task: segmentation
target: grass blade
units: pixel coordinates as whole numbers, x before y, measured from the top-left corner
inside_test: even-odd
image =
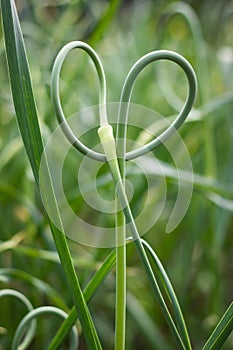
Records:
[[[34,97],[23,37],[20,26],[15,5],[13,0],[1,0],[4,33],[7,58],[13,99],[19,127],[37,185],[39,185],[39,170],[40,162],[43,151],[43,145]],[[82,292],[79,283],[73,264],[65,236],[50,221],[50,225],[61,262],[66,275],[73,298],[74,303],[79,312],[80,321],[83,328],[84,335],[89,349],[101,349],[100,342]]]
[[[232,331],[233,329],[233,304],[232,302],[219,322],[211,335],[202,349],[203,350],[217,350],[222,348],[222,346]]]
[[[177,298],[171,283],[161,263],[156,254],[152,248],[145,240],[141,239],[142,244],[144,245],[149,252],[153,259],[156,272],[156,274],[158,277],[157,281],[159,282],[160,280],[160,287],[167,296],[170,302],[173,309],[176,321],[177,326],[181,337],[186,349],[192,349],[191,343],[182,312]]]
[[[84,293],[85,298],[88,303],[92,297],[101,283],[106,277],[109,272],[111,271],[114,266],[116,262],[116,252],[117,251],[113,250],[112,251],[107,257],[99,269],[90,281],[85,288]]]
[[[28,65],[23,39],[15,6],[12,0],[1,0],[2,10],[2,15],[7,59],[10,77],[11,87],[18,124],[28,157],[30,161],[32,169],[35,179],[38,184],[38,170],[43,149],[43,147],[37,116],[36,108]]]
[[[90,40],[92,44],[98,41],[98,40],[108,27],[111,22],[121,3],[121,0],[111,0],[108,5],[107,9],[104,13],[102,17],[97,24],[95,29],[92,35],[91,36]]]
[[[209,200],[219,207],[225,210],[227,210],[233,212],[233,200],[228,199],[221,196],[215,193],[210,193],[206,194],[206,196]]]

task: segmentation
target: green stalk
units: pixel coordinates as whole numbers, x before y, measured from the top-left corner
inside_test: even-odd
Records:
[[[145,270],[150,282],[161,308],[166,320],[167,320],[168,324],[176,339],[179,345],[182,349],[186,349],[181,338],[173,320],[167,307],[154,276],[153,272],[143,246],[139,238],[140,238],[139,234],[132,215],[125,192],[123,184],[120,178],[120,174],[118,165],[117,160],[112,160],[108,162],[109,166],[115,185],[117,189],[117,192],[126,221],[126,224],[133,238],[138,252],[144,266]]]
[[[116,213],[116,252],[117,256],[116,265],[116,310],[115,321],[116,325],[115,334],[115,350],[125,350],[125,342],[126,320],[126,292],[127,288],[126,275],[126,231],[125,218],[124,214],[121,209],[120,211]],[[116,148],[118,160],[119,168],[121,175],[121,179],[124,185],[125,179],[125,160],[124,162],[125,154],[121,152],[126,150],[121,148],[121,143],[119,137],[121,124],[117,124],[116,144]],[[119,200],[117,197],[118,201],[117,200],[118,211],[120,206]]]
[[[122,180],[117,158],[115,141],[113,136],[112,127],[109,125],[105,125],[98,129],[99,136],[101,141],[112,176],[121,206],[123,212],[125,217],[126,224],[131,234],[144,267],[153,290],[158,301],[165,318],[181,349],[186,350],[186,348],[182,340],[161,293],[148,259],[143,246],[141,242],[140,237],[131,212],[125,190]]]
[[[116,300],[115,323],[115,350],[125,350],[125,339],[126,317],[126,263],[125,224],[125,218],[123,213],[124,212],[120,211],[116,213]],[[110,125],[105,125],[100,127],[98,131],[100,138],[102,144],[104,148],[107,161],[111,161],[112,160],[117,163],[116,147],[113,135],[112,128]],[[115,190],[117,185],[118,180],[116,178],[115,186]],[[122,182],[120,175],[119,178]],[[108,134],[110,131],[110,135]]]
[[[115,325],[115,350],[125,350],[125,341],[126,307],[126,256],[125,233],[125,220],[124,215],[121,210],[120,212],[116,214],[116,302]],[[98,130],[101,142],[104,149],[106,158],[109,165],[113,161],[118,165],[116,153],[116,147],[113,134],[112,127],[108,124],[103,124]],[[114,179],[115,187],[117,193],[118,180],[120,180],[123,187],[124,187],[120,174],[118,172],[119,177]]]
[[[121,350],[125,349],[125,339],[126,317],[126,256],[125,233],[125,222],[123,214],[121,210],[119,213],[116,213],[116,300],[115,323],[115,350]]]

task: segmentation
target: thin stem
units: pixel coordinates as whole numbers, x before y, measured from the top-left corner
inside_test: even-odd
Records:
[[[126,261],[125,230],[125,220],[124,215],[122,211],[118,212],[116,207],[116,303],[115,326],[115,350],[124,350],[125,346],[125,334],[126,312]],[[116,152],[116,147],[112,127],[109,125],[105,125],[98,129],[99,136],[108,162],[114,161],[118,164]],[[118,178],[121,180],[121,177]]]
[[[112,176],[117,194],[125,217],[126,224],[132,236],[138,252],[141,259],[154,292],[165,318],[179,345],[181,349],[186,350],[182,340],[161,293],[148,259],[143,246],[141,242],[139,234],[133,218],[126,194],[124,186],[122,181],[116,153],[116,147],[113,135],[111,126],[107,125],[99,128],[98,132],[106,157]]]
[[[126,318],[126,292],[127,288],[126,275],[126,232],[125,217],[123,212],[119,211],[116,215],[117,220],[116,231],[116,238],[117,242],[116,246],[117,256],[117,261],[116,300],[116,323],[115,346],[116,350],[125,349],[125,340]],[[122,182],[124,187],[125,181],[125,148],[121,148],[120,132],[121,126],[118,122],[117,124],[116,139],[116,145],[117,159]],[[117,203],[120,204],[118,199]]]
[[[123,214],[121,210],[120,212],[116,213],[116,303],[115,326],[115,350],[121,350],[125,349],[125,339],[126,317],[126,257],[125,234],[125,222]]]
[[[126,220],[126,224],[132,236],[138,252],[144,266],[147,275],[156,297],[158,301],[165,318],[167,320],[168,324],[176,339],[181,349],[186,349],[181,338],[174,322],[169,311],[161,293],[148,259],[143,246],[141,242],[140,237],[131,212],[125,192],[125,190],[121,179],[118,165],[117,160],[110,160],[108,163],[113,179],[122,209]]]

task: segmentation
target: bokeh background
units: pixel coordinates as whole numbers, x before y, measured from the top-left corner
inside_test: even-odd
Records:
[[[57,126],[50,99],[50,81],[52,65],[60,47],[72,40],[83,40],[92,45],[101,57],[107,77],[107,97],[109,102],[118,102],[125,77],[130,68],[139,57],[154,49],[167,49],[177,51],[190,61],[197,75],[198,93],[193,111],[180,132],[191,156],[194,174],[194,190],[189,209],[181,224],[170,234],[166,234],[165,230],[177,193],[177,176],[174,164],[164,146],[153,153],[172,171],[166,178],[167,192],[167,202],[161,218],[145,237],[155,249],[170,277],[181,304],[194,347],[199,350],[232,299],[233,285],[233,222],[232,218],[233,206],[233,126],[232,122],[233,96],[233,1],[143,1],[27,0],[17,0],[16,3],[25,40],[41,127],[45,142]],[[23,292],[35,306],[50,305],[60,306],[65,309],[72,306],[70,294],[57,257],[40,198],[36,188],[18,129],[10,91],[2,28],[0,35],[0,262],[0,288],[15,288]],[[176,345],[154,299],[145,274],[133,245],[127,247],[127,318],[126,349],[175,349]],[[187,84],[182,72],[171,64],[161,62],[148,66],[139,77],[133,91],[132,102],[151,108],[171,120],[180,109],[186,95]],[[61,92],[66,115],[71,115],[80,110],[98,103],[98,87],[95,75],[85,54],[72,52],[63,66]],[[90,306],[104,349],[112,349],[114,342],[114,317],[115,275],[113,270],[91,302]],[[110,250],[87,247],[69,240],[69,244],[81,283],[84,287]],[[14,330],[25,311],[19,303],[9,298],[0,301],[0,349],[9,349]],[[82,217],[105,224],[104,214],[92,211],[77,193],[77,182],[74,176],[67,189],[72,204]],[[39,331],[30,349],[45,349],[59,325],[55,318],[43,318],[39,323]],[[134,180],[135,192],[131,204],[136,213],[143,205],[143,195],[148,190],[144,176],[135,176]],[[108,181],[102,181],[107,170],[103,167],[99,174],[100,190],[103,196],[108,196],[112,188]],[[74,152],[65,164],[67,173],[75,175],[79,163]],[[222,349],[230,350],[233,346],[232,336]],[[93,142],[92,136],[85,135],[85,142]],[[85,344],[81,337],[80,349],[86,349]],[[183,181],[190,181],[189,173]],[[159,188],[155,194],[159,199],[160,193]],[[67,349],[68,339],[63,348]]]

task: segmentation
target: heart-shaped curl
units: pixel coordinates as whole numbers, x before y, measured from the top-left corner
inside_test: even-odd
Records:
[[[127,76],[122,91],[120,101],[120,105],[118,113],[118,121],[117,140],[122,140],[117,143],[117,153],[119,158],[127,160],[131,160],[143,155],[153,150],[164,142],[182,125],[189,113],[195,100],[196,92],[196,78],[192,67],[186,59],[176,52],[165,50],[157,50],[149,53],[140,58],[133,66]],[[150,142],[133,151],[126,152],[126,138],[128,114],[131,96],[136,79],[140,72],[149,64],[159,60],[168,60],[176,63],[182,68],[188,80],[189,87],[186,100],[182,109],[174,121],[169,127],[158,136]],[[57,119],[65,135],[69,141],[77,150],[91,158],[102,162],[106,162],[106,158],[105,154],[98,152],[92,150],[79,140],[72,131],[65,117],[60,100],[59,85],[59,78],[62,66],[65,59],[69,52],[77,47],[87,52],[94,64],[98,75],[99,85],[99,105],[100,125],[104,125],[108,124],[108,120],[106,106],[106,80],[102,64],[96,52],[86,43],[79,41],[73,41],[64,46],[59,53],[56,59],[53,67],[51,83],[51,95]]]

